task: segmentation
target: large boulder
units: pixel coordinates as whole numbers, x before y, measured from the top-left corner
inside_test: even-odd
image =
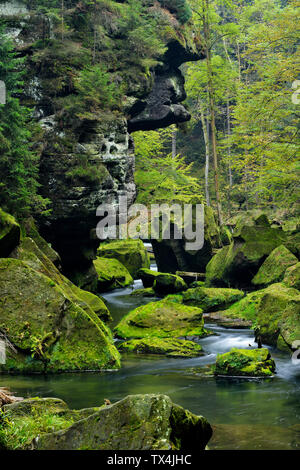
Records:
[[[152,288],[154,284],[156,277],[161,274],[160,272],[145,268],[143,268],[139,271],[138,275],[139,277],[142,281],[145,288]]]
[[[20,238],[20,233],[21,233],[19,224],[16,221],[14,217],[10,215],[5,212],[0,208],[0,258],[8,257],[15,247],[19,244]]]
[[[264,214],[258,217],[249,219],[238,224],[233,234],[233,243],[222,248],[211,260],[208,264],[206,270],[206,281],[208,285],[220,287],[226,286],[239,287],[246,287],[251,285],[251,281],[268,255],[277,247],[285,243],[286,235],[280,228],[272,228]]]
[[[223,354],[217,356],[216,364],[213,367],[214,374],[224,376],[238,376],[261,377],[269,377],[274,375],[276,367],[268,349],[260,349],[250,350],[233,348],[230,352]]]
[[[38,247],[44,254],[56,267],[60,268],[61,260],[59,255],[52,247],[39,233],[34,220],[31,216],[24,221],[23,220],[22,227],[25,232],[27,237],[31,238],[35,242]]]
[[[128,341],[121,344],[119,348],[120,352],[133,352],[137,354],[145,354],[164,355],[168,357],[196,357],[200,356],[204,354],[201,345],[197,343],[192,341],[175,339],[169,338],[154,338],[148,338],[133,340]]]
[[[103,292],[119,288],[123,288],[132,284],[133,284],[134,280],[125,266],[121,262],[116,259],[103,258],[97,257],[98,258],[94,261],[94,265],[97,272],[98,278],[98,283],[97,292]]]
[[[282,281],[285,273],[286,269],[298,263],[298,260],[285,246],[281,245],[279,247],[275,248],[264,262],[260,268],[258,272],[252,280],[252,284],[257,287],[265,287],[271,284]]]
[[[155,281],[153,287],[155,292],[158,296],[162,296],[170,294],[175,294],[183,291],[187,289],[187,286],[184,280],[179,276],[171,274],[165,273],[160,273],[155,277]]]
[[[300,264],[298,261],[298,263],[291,266],[287,269],[284,276],[283,283],[288,287],[292,287],[296,289],[300,290]]]
[[[156,302],[152,302],[144,306],[139,307],[131,312],[122,319],[115,329],[117,336],[121,338],[127,339],[156,337],[161,338],[170,338],[201,337],[206,336],[208,332],[204,328],[204,323],[201,309],[195,307],[191,307],[180,304],[167,299]]]
[[[120,366],[119,354],[113,344],[112,336],[109,330],[86,302],[72,294],[71,291],[56,283],[49,277],[33,269],[26,262],[16,259],[8,258],[0,260],[0,329],[7,341],[7,362],[1,366],[1,371],[38,372],[56,372],[82,370],[98,370],[110,368],[115,368]]]
[[[227,288],[208,288],[199,286],[201,287],[197,287],[189,289],[182,294],[183,304],[195,306],[201,308],[204,312],[208,312],[217,311],[225,308],[234,303],[238,301],[244,297],[244,293],[240,290]]]
[[[133,278],[136,279],[138,278],[138,273],[141,268],[150,268],[150,263],[149,256],[145,247],[141,240],[119,240],[106,243],[102,243],[98,251],[98,256],[102,258],[106,258],[115,259],[119,260],[127,269]]]
[[[82,410],[69,410],[63,401],[55,399],[42,399],[27,400],[16,406],[6,406],[4,412],[4,428],[0,438],[0,444],[3,449],[26,450],[30,449],[43,450],[110,450],[114,451],[127,450],[135,451],[142,450],[168,450],[195,451],[204,450],[212,435],[212,428],[204,417],[195,415],[179,406],[172,403],[169,397],[164,395],[132,395],[112,405]]]

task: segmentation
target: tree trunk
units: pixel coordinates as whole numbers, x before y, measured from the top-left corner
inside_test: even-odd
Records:
[[[172,134],[172,156],[174,159],[177,155],[177,129],[175,129]]]

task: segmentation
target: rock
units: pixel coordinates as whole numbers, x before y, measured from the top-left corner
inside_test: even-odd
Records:
[[[256,274],[266,258],[275,248],[283,244],[286,239],[286,234],[280,229],[272,228],[268,225],[265,216],[261,216],[247,221],[247,225],[238,225],[233,233],[234,240],[232,244],[224,247],[211,259],[206,268],[206,283],[211,286],[221,287],[225,286],[238,287],[247,287],[251,285],[251,280]]]
[[[195,415],[179,406],[172,403],[169,397],[162,395],[132,395],[114,404],[103,407],[88,417],[74,423],[66,429],[60,430],[47,434],[41,434],[33,443],[33,447],[38,450],[111,450],[115,451],[124,450],[170,450],[195,451],[204,450],[212,435],[212,428],[204,417]]]
[[[157,295],[162,296],[169,294],[175,294],[183,291],[187,289],[187,286],[183,279],[179,276],[167,273],[163,274],[159,273],[155,278],[155,281],[153,287],[154,290]]]
[[[44,238],[41,237],[36,226],[34,219],[32,217],[25,220],[22,225],[27,236],[33,240],[44,255],[59,269],[61,265],[61,260],[59,255]]]
[[[155,338],[146,338],[138,340],[131,340],[121,344],[118,349],[122,352],[133,352],[137,354],[146,354],[165,355],[168,357],[196,357],[200,356],[204,354],[201,345],[191,341],[174,339],[170,338],[166,338],[162,339],[153,337]]]
[[[20,227],[13,216],[9,215],[0,208],[0,258],[8,257],[15,247],[19,244],[20,238]]]
[[[99,257],[106,258],[112,258],[116,259],[122,263],[127,269],[133,278],[136,279],[138,278],[138,273],[141,268],[150,268],[150,262],[148,254],[141,240],[120,240],[107,243],[102,243],[98,251]]]
[[[110,313],[103,300],[99,297],[89,292],[83,290],[74,285],[71,281],[61,274],[60,272],[52,262],[39,248],[31,238],[25,237],[21,242],[17,249],[12,252],[11,257],[24,261],[28,266],[53,280],[58,286],[64,290],[70,298],[82,308],[92,315],[95,313],[104,321],[108,321],[112,319]]]
[[[205,312],[211,312],[219,310],[225,308],[234,303],[240,300],[244,297],[244,293],[241,291],[236,289],[222,288],[217,288],[195,287],[188,290],[182,293],[183,304],[195,306],[201,308]]]
[[[94,265],[97,272],[98,278],[98,283],[97,292],[103,292],[119,288],[123,288],[132,284],[134,281],[128,270],[126,268],[118,259],[103,258],[97,257],[98,258],[94,261]]]
[[[140,270],[138,274],[139,277],[142,281],[145,288],[152,288],[156,278],[159,274],[163,274],[156,271],[149,269],[144,268]]]
[[[14,349],[7,348],[7,362],[0,366],[2,371],[18,371],[23,373],[42,372],[56,372],[82,370],[97,370],[120,367],[119,354],[113,344],[112,336],[109,330],[87,303],[72,295],[71,291],[56,283],[49,277],[33,269],[22,260],[8,258],[0,260],[0,329]]]
[[[290,250],[300,261],[300,232],[298,231],[295,233],[289,233],[287,234],[287,238],[284,244],[285,244],[286,248]]]
[[[298,262],[298,263],[293,265],[286,270],[284,277],[283,282],[287,287],[291,287],[300,290],[300,263]]]
[[[160,338],[203,337],[209,333],[204,329],[204,324],[202,316],[202,309],[182,305],[167,299],[156,302],[152,302],[144,306],[139,307],[131,312],[122,319],[115,329],[117,336],[124,339],[145,338],[157,337]]]
[[[276,368],[274,360],[272,359],[268,349],[260,349],[250,350],[233,348],[230,352],[224,354],[218,355],[215,366],[213,366],[214,375],[235,376],[262,377],[268,377],[273,376]]]
[[[218,312],[219,319],[215,317],[217,322],[220,323],[224,322],[228,323],[232,319],[233,322],[240,321],[246,325],[251,326],[256,322],[259,307],[261,300],[265,294],[265,290],[259,290],[248,294],[243,298],[239,301],[230,306],[229,308],[223,311]]]
[[[130,294],[131,297],[156,297],[156,295],[153,289],[151,288],[146,288],[142,289],[139,289],[135,290],[131,293]]]
[[[282,281],[284,275],[287,268],[296,264],[297,264],[298,260],[285,246],[281,245],[279,247],[275,248],[264,262],[256,275],[252,280],[252,284],[257,287],[265,287],[271,284]]]
[[[294,350],[292,346],[294,341],[299,340],[300,336],[300,292],[295,289],[286,287],[283,283],[273,284],[265,289],[258,307],[257,318],[257,336],[259,335],[264,343],[269,345],[276,346],[279,350],[290,351]]]
[[[231,232],[229,228],[228,227],[223,225],[220,229],[220,232],[221,242],[223,246],[226,246],[231,244],[233,240],[233,237]]]
[[[152,244],[159,271],[175,273],[178,271],[193,272],[204,273],[206,266],[213,256],[214,250],[222,246],[219,227],[216,222],[212,208],[205,206],[204,221],[204,245],[200,250],[194,251],[186,251],[186,241],[183,236],[183,240],[152,240]]]

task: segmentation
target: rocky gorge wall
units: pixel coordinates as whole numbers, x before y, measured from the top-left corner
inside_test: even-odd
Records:
[[[41,233],[61,255],[64,272],[80,286],[93,290],[95,275],[92,263],[99,241],[94,235],[97,222],[96,209],[102,203],[117,204],[120,195],[127,195],[129,205],[135,200],[136,190],[134,179],[134,144],[130,133],[137,130],[150,130],[189,120],[190,115],[181,103],[185,100],[184,79],[179,68],[185,61],[200,60],[203,56],[201,46],[190,23],[182,25],[174,13],[155,2],[140,2],[148,5],[143,14],[149,14],[151,19],[159,16],[158,24],[163,26],[159,33],[160,51],[156,57],[151,48],[150,39],[142,36],[147,34],[147,24],[130,13],[125,2],[101,2],[94,8],[90,5],[72,0],[65,3],[65,11],[60,11],[60,2],[54,2],[56,9],[46,8],[47,3],[30,1],[0,1],[0,19],[5,23],[9,36],[14,40],[17,52],[26,59],[26,72],[22,101],[34,110],[34,116],[41,128],[40,136],[35,145],[41,156],[40,171],[41,194],[51,200],[51,214],[39,220]],[[79,73],[90,63],[99,63],[114,84],[122,90],[122,106],[90,107],[87,113],[79,112],[85,98],[79,96],[75,83]],[[143,43],[144,49],[139,50],[139,43]]]

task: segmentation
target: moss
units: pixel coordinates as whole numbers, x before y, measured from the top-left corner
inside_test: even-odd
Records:
[[[12,251],[18,244],[20,240],[20,236],[21,232],[19,224],[16,221],[14,217],[9,214],[5,212],[0,208],[0,258],[9,256]]]
[[[300,264],[298,261],[298,263],[288,268],[285,273],[284,277],[283,282],[287,287],[291,287],[300,290]]]
[[[199,452],[206,449],[206,445],[212,436],[213,432],[211,427],[207,420],[202,416],[197,416],[177,405],[173,405],[170,418],[170,422],[172,430],[170,438],[173,444],[172,446],[173,450],[178,450]]]
[[[256,286],[265,287],[273,283],[279,282],[283,279],[286,269],[291,266],[296,264],[298,260],[289,250],[282,245],[278,246],[280,247],[275,248],[264,262],[256,275],[252,280],[252,284]]]
[[[143,289],[138,289],[133,291],[130,295],[132,297],[156,297],[156,295],[153,289],[151,288],[145,288]]]
[[[41,237],[36,226],[35,222],[33,218],[29,218],[22,222],[22,229],[26,236],[32,239],[35,243],[39,249],[57,268],[60,264],[60,258],[58,254],[46,241],[43,237]]]
[[[187,286],[184,280],[179,276],[167,273],[160,273],[155,277],[155,281],[153,287],[154,291],[159,295],[175,294],[183,291],[187,289]]]
[[[236,289],[222,288],[214,288],[196,287],[188,290],[182,294],[183,304],[195,306],[201,308],[205,312],[217,311],[238,301],[244,297],[244,293],[241,291]]]
[[[17,354],[9,350],[6,364],[1,365],[1,370],[20,372],[55,372],[73,370],[99,370],[105,368],[120,367],[119,354],[113,345],[110,331],[91,308],[85,303],[83,309],[71,289],[67,292],[64,286],[54,285],[50,278],[34,270],[22,261],[14,259],[0,259],[0,329],[17,350]]]
[[[152,288],[156,278],[159,274],[163,274],[146,268],[143,268],[139,270],[138,275],[142,281],[145,288]]]
[[[120,345],[119,350],[122,352],[133,352],[137,354],[146,354],[165,355],[168,357],[196,357],[200,356],[204,354],[201,345],[196,343],[192,341],[181,340],[169,338],[162,339],[153,337],[155,338],[147,338],[139,340],[131,340]]]
[[[97,257],[98,258],[94,261],[94,265],[97,272],[98,278],[98,284],[97,288],[98,292],[103,292],[114,289],[119,288],[123,288],[134,283],[132,277],[126,268],[121,262],[116,259],[103,258]]]
[[[209,333],[204,329],[204,324],[202,316],[202,310],[198,308],[185,306],[169,300],[164,298],[164,300],[150,303],[144,306],[139,307],[131,312],[122,319],[115,329],[116,334],[120,337],[125,339],[138,338],[149,338],[153,337],[164,338],[176,338],[194,336],[203,337]]]
[[[150,261],[149,256],[141,240],[120,240],[101,244],[97,254],[101,257],[119,260],[127,269],[133,278],[137,280],[139,271],[142,268],[150,268]]]
[[[270,354],[268,349],[245,350],[241,349],[233,348],[230,352],[217,356],[216,364],[212,367],[215,375],[239,376],[262,377],[269,377],[275,374],[275,363]]]
[[[220,312],[221,317],[228,318],[234,318],[246,320],[255,323],[257,319],[258,310],[261,300],[264,295],[264,290],[257,291],[247,294],[244,298],[230,306],[229,308],[225,310]]]

